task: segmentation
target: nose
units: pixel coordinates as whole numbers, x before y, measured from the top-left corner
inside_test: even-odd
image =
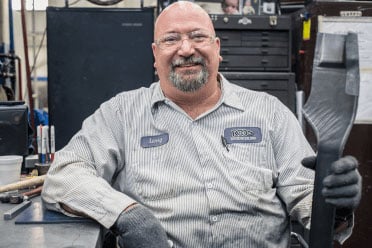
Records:
[[[181,40],[181,44],[179,48],[178,49],[178,53],[183,56],[188,56],[194,53],[195,52],[194,47],[192,43],[188,38],[185,38]]]

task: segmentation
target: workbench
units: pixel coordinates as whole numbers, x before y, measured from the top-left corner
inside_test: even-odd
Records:
[[[20,214],[11,220],[3,220],[4,213],[16,206],[16,204],[4,203],[0,203],[0,232],[1,234],[0,247],[22,247],[27,248],[36,247],[40,248],[61,247],[75,247],[84,248],[82,247],[90,248],[94,247],[98,248],[102,247],[102,234],[101,227],[97,222],[81,223],[44,224],[15,224],[15,221]],[[39,196],[31,199],[33,203],[42,201]]]

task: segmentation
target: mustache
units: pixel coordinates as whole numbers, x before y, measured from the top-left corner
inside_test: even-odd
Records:
[[[205,66],[205,62],[203,58],[189,57],[187,58],[180,58],[173,61],[172,60],[172,64],[171,64],[173,68],[179,66],[191,64],[201,65]]]

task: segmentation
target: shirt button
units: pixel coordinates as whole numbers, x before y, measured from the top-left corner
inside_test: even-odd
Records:
[[[213,184],[211,183],[207,183],[206,186],[208,189],[212,189],[213,188]]]
[[[212,216],[212,218],[211,218],[213,222],[217,222],[218,221],[218,217],[216,216]]]

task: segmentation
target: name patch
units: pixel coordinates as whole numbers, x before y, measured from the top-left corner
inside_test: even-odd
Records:
[[[224,131],[224,135],[227,144],[238,143],[258,143],[262,141],[262,136],[261,129],[257,127],[232,127],[230,128],[226,128]]]
[[[141,147],[146,148],[155,147],[163,145],[169,142],[169,134],[167,133],[163,133],[165,134],[162,134],[154,136],[148,136],[142,137],[140,142],[141,146]]]

